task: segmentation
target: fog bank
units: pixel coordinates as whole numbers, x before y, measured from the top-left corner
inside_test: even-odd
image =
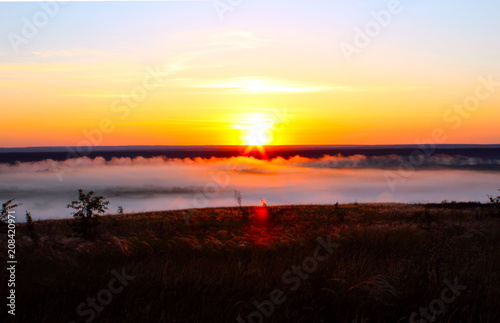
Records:
[[[362,202],[437,202],[443,200],[472,201],[486,201],[486,194],[495,194],[500,185],[500,161],[457,156],[437,155],[426,158],[418,165],[395,155],[368,157],[361,155],[346,157],[338,155],[314,159],[295,156],[289,159],[277,158],[265,161],[249,157],[180,159],[152,158],[117,158],[107,161],[102,158],[80,158],[59,162],[48,160],[38,162],[18,163],[14,165],[0,164],[0,203],[12,198],[23,205],[17,209],[17,218],[24,221],[24,211],[29,210],[35,219],[71,217],[71,211],[65,207],[69,202],[77,197],[77,189],[92,190],[104,196],[111,202],[109,213],[115,213],[119,205],[123,206],[126,212],[178,209],[201,207],[236,206],[233,194],[234,190],[242,191],[243,205],[258,205],[261,198],[265,199],[269,205],[288,204],[320,204]]]

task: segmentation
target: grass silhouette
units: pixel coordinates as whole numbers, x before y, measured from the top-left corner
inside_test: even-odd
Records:
[[[182,210],[116,215],[100,217],[100,237],[95,241],[87,241],[73,234],[65,220],[37,221],[38,247],[34,249],[26,224],[18,224],[18,299],[17,318],[24,322],[84,322],[85,317],[79,317],[76,310],[77,305],[104,288],[110,279],[110,271],[122,267],[136,278],[98,314],[96,322],[234,322],[239,315],[244,317],[257,309],[253,303],[268,299],[270,292],[277,288],[284,290],[286,301],[277,307],[266,322],[405,322],[411,314],[440,296],[445,278],[452,282],[456,276],[460,284],[469,286],[434,322],[444,322],[498,322],[500,318],[497,306],[500,302],[500,224],[498,209],[492,205],[455,203],[427,205],[387,204],[316,205],[261,207],[266,209],[269,219],[266,225],[256,219],[259,208],[244,207],[250,218],[242,218],[240,207],[198,209],[186,224]],[[330,236],[341,245],[293,292],[281,279],[287,269],[312,255],[317,245],[316,238]],[[6,271],[1,271],[2,282],[6,277]],[[8,253],[1,250],[2,257]]]

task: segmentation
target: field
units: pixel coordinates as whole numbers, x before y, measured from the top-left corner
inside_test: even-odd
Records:
[[[414,311],[414,322],[500,322],[500,210],[495,206],[476,203],[415,204],[387,204],[315,205],[202,209],[187,211],[169,211],[105,216],[100,218],[99,237],[96,241],[86,241],[74,235],[67,220],[35,221],[41,240],[37,245],[28,235],[26,223],[17,225],[17,294],[16,322],[333,322],[409,322]],[[2,295],[6,295],[6,271],[1,271]],[[1,258],[5,262],[6,244],[2,243]],[[2,313],[1,321],[7,320],[7,315]]]

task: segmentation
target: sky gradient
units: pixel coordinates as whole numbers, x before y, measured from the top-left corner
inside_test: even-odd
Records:
[[[0,3],[0,92],[1,98],[0,147],[45,146],[75,146],[86,142],[97,145],[197,145],[250,144],[256,132],[266,130],[266,144],[410,144],[433,139],[438,128],[444,143],[499,144],[498,123],[500,116],[500,43],[498,39],[500,3],[496,1],[372,1],[253,1],[243,1],[221,16],[211,1],[128,2],[70,2],[45,12],[39,3]],[[44,11],[48,19],[28,35],[26,25],[43,16]],[[343,49],[354,45],[356,52],[347,57]],[[367,36],[360,36],[358,30],[366,31],[371,26]]]

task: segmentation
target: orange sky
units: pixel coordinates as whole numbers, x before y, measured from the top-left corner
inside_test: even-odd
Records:
[[[442,129],[448,138],[443,143],[500,143],[498,124],[500,117],[500,86],[483,86],[479,78],[500,80],[498,56],[500,49],[478,46],[472,35],[463,32],[463,40],[453,39],[445,46],[424,47],[444,39],[456,27],[454,21],[430,21],[441,26],[433,36],[419,31],[414,21],[422,12],[410,10],[382,34],[373,40],[370,46],[352,62],[347,62],[338,45],[353,38],[353,28],[369,21],[369,14],[358,18],[358,11],[352,12],[352,19],[334,21],[322,11],[336,9],[321,1],[318,10],[301,17],[299,4],[287,9],[294,19],[282,17],[278,7],[258,1],[232,13],[231,19],[221,22],[211,7],[201,11],[199,4],[149,4],[139,9],[133,4],[70,4],[77,7],[70,9],[16,53],[5,43],[0,43],[0,89],[2,116],[0,123],[0,147],[35,146],[75,146],[84,143],[95,145],[194,145],[249,144],[253,141],[270,144],[411,144],[431,138],[436,128]],[[160,5],[176,13],[178,21],[169,22],[156,12]],[[80,17],[87,10],[93,10],[93,6],[100,6],[101,14],[93,23]],[[20,28],[20,17],[6,21],[13,31]],[[131,27],[118,19],[119,15],[136,17]],[[474,102],[475,98],[479,103],[468,111],[454,105]],[[260,11],[258,5],[267,6],[268,14],[256,21]],[[22,4],[12,4],[8,9],[19,16]],[[189,16],[193,24],[181,24],[182,16]],[[480,93],[488,98],[477,99],[476,89],[481,86]],[[475,49],[464,53],[461,46]],[[358,9],[369,13],[372,7]]]

